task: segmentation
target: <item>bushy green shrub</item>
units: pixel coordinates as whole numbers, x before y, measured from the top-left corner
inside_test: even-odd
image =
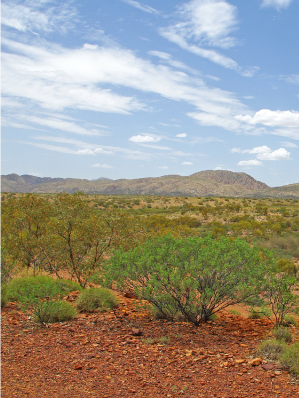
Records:
[[[26,304],[29,305],[46,297],[50,298],[62,296],[72,291],[79,290],[81,289],[79,284],[71,281],[55,279],[47,276],[31,276],[29,277],[19,278],[13,279],[7,284],[6,291],[6,297],[8,301],[16,301],[24,305]]]
[[[291,342],[293,339],[293,337],[290,331],[287,329],[283,327],[277,327],[279,328],[275,328],[272,333],[273,333],[274,337],[278,340],[283,341],[287,343]]]
[[[262,355],[269,359],[273,360],[277,360],[287,348],[287,346],[285,342],[280,340],[276,340],[272,339],[274,340],[266,340],[261,343],[257,350],[258,354]]]
[[[297,376],[299,376],[299,342],[297,342],[292,345],[286,348],[280,357],[280,363],[284,366],[288,368],[291,372]]]
[[[116,252],[104,266],[107,286],[115,281],[119,287],[125,290],[134,290],[139,298],[147,300],[159,310],[167,318],[173,319],[178,311],[182,313],[185,318],[196,325],[203,321],[207,321],[212,314],[231,305],[241,302],[251,296],[258,294],[261,290],[264,276],[273,265],[273,260],[270,253],[262,253],[260,249],[251,246],[243,240],[226,238],[214,239],[210,236],[203,238],[195,237],[184,239],[176,239],[169,235],[147,240],[143,245],[126,252],[122,250]]]
[[[90,288],[83,291],[78,298],[76,304],[78,310],[80,311],[91,312],[95,310],[106,311],[116,308],[119,304],[117,297],[109,289],[101,288]]]
[[[43,324],[68,321],[74,318],[77,314],[76,310],[69,302],[61,301],[42,301],[35,304],[33,312],[33,320],[38,323]]]

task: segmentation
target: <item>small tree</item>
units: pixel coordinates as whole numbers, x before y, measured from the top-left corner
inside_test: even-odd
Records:
[[[147,300],[160,310],[164,316],[172,319],[178,310],[186,319],[198,326],[200,322],[208,320],[211,315],[233,304],[239,303],[261,291],[263,286],[265,270],[270,269],[273,263],[273,259],[269,253],[262,255],[258,248],[252,247],[243,240],[226,238],[214,239],[210,236],[205,238],[194,237],[186,239],[176,239],[170,236],[148,240],[142,245],[128,252],[121,250],[115,253],[111,260],[105,264],[105,278],[108,285],[114,281],[119,288],[133,290],[142,299]]]

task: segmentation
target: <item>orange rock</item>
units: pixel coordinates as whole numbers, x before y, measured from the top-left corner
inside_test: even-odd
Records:
[[[257,366],[261,364],[262,363],[262,359],[260,358],[255,358],[248,363],[253,366]]]

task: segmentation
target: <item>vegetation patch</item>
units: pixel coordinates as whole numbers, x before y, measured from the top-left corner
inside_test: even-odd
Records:
[[[107,311],[111,310],[119,306],[119,302],[116,296],[109,289],[103,288],[90,288],[83,291],[77,299],[76,306],[79,311],[86,312],[93,312],[94,310]]]
[[[70,303],[63,301],[59,301],[53,300],[55,301],[43,301],[36,304],[33,311],[33,320],[38,323],[42,325],[49,323],[62,322],[68,321],[73,319],[77,314],[76,310]]]

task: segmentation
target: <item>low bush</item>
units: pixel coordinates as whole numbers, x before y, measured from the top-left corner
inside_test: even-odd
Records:
[[[292,325],[296,327],[298,326],[298,323],[294,316],[288,315],[286,315],[283,320],[283,324],[284,326],[288,326]]]
[[[6,305],[8,301],[7,300],[6,294],[6,290],[4,286],[2,284],[1,289],[1,308],[5,307],[5,305]]]
[[[293,337],[290,331],[287,329],[283,327],[279,327],[275,329],[274,329],[272,333],[273,333],[274,337],[278,340],[283,341],[287,343],[291,342],[293,339]]]
[[[284,366],[288,368],[291,372],[297,376],[299,376],[299,342],[297,342],[292,345],[286,348],[280,357],[280,363]]]
[[[257,350],[258,354],[262,355],[271,360],[277,360],[286,349],[287,347],[286,343],[280,340],[264,340],[260,345]]]
[[[67,294],[72,291],[81,290],[80,285],[74,282],[66,280],[56,279],[46,276],[31,276],[29,277],[19,278],[13,279],[7,284],[6,291],[6,297],[8,301],[16,301],[24,305],[29,305],[33,304],[41,299],[48,298],[52,298],[62,296]]]
[[[86,312],[93,312],[94,310],[107,311],[116,308],[119,304],[117,297],[109,289],[101,288],[90,288],[83,291],[78,298],[76,304],[78,310]]]
[[[34,321],[43,325],[48,323],[63,322],[71,320],[77,315],[77,311],[70,303],[63,301],[41,301],[35,305],[33,312],[33,319]]]

